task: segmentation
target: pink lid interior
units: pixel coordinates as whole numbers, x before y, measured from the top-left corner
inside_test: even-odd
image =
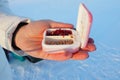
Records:
[[[80,36],[81,46],[81,48],[84,48],[87,44],[89,36],[91,26],[92,22],[92,15],[85,6],[84,4],[80,4],[80,6],[78,12],[78,18],[76,28],[77,31]]]

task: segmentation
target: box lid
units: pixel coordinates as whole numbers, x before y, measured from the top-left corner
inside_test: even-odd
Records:
[[[77,22],[76,29],[78,33],[78,35],[80,35],[81,46],[80,44],[81,48],[82,48],[86,47],[88,40],[91,26],[92,22],[92,18],[93,20],[92,15],[90,12],[89,10],[88,12],[88,10],[84,4],[80,4],[78,12],[78,17]]]

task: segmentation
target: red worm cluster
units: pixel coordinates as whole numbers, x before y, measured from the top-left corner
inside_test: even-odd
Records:
[[[46,34],[48,36],[60,36],[71,35],[72,33],[72,31],[68,30],[63,30],[59,29],[57,30],[51,31],[47,31]]]

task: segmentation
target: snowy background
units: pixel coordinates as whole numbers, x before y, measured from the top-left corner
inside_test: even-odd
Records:
[[[50,19],[58,21],[67,22],[76,25],[77,16],[79,3],[84,3],[92,13],[94,19],[90,36],[94,38],[97,49],[95,52],[91,52],[89,58],[83,61],[79,61],[71,60],[61,62],[44,60],[35,64],[31,63],[27,61],[22,62],[15,59],[11,60],[11,66],[13,74],[14,80],[120,80],[120,31],[120,1],[118,0],[68,0],[9,0],[10,2],[10,7],[15,14],[22,16],[28,17],[34,20],[45,19]]]

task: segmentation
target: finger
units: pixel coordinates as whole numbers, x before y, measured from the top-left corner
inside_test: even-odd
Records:
[[[72,56],[72,54],[70,53],[58,52],[57,53],[51,54],[46,54],[47,56],[48,57],[44,57],[45,59],[52,60],[62,61],[70,59]]]
[[[52,21],[50,24],[52,28],[73,28],[73,25],[68,23],[56,22]]]
[[[94,43],[88,43],[86,47],[84,48],[81,49],[83,50],[88,51],[92,52],[90,51],[95,51],[96,49],[96,45],[95,47]]]
[[[78,52],[74,54],[73,53],[72,59],[77,60],[84,60],[88,58],[89,56],[87,51],[80,51]]]
[[[65,51],[61,51],[52,53],[48,53],[41,51],[35,51],[33,52],[29,52],[28,54],[32,56],[37,58],[41,58],[49,60],[54,60],[61,61],[70,59],[72,56],[72,54],[70,53],[66,53]]]
[[[88,43],[94,43],[94,40],[91,38],[89,38]]]

